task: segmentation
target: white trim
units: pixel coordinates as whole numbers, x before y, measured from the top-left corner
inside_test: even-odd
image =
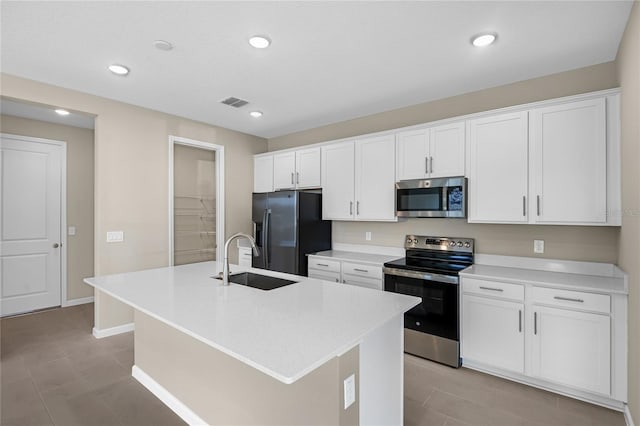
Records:
[[[134,323],[128,323],[122,325],[104,329],[99,329],[95,327],[93,329],[93,336],[98,339],[109,337],[115,335],[124,333],[134,331],[135,327]]]
[[[59,146],[61,149],[60,168],[61,178],[60,182],[61,186],[60,191],[60,246],[61,250],[60,254],[60,302],[59,306],[65,306],[64,302],[67,298],[67,217],[67,193],[66,189],[67,183],[67,142],[58,140],[49,139],[20,135],[5,133],[0,133],[0,137],[10,139],[18,139],[28,142],[45,144]]]
[[[629,408],[628,404],[625,404],[624,407],[624,415],[625,421],[627,426],[634,426],[634,422]]]
[[[91,296],[89,297],[79,298],[63,301],[61,306],[64,307],[74,306],[79,305],[91,303],[94,303],[94,298],[95,297]]]
[[[136,365],[132,366],[132,376],[145,387],[169,408],[188,424],[191,425],[207,425],[207,423],[165,388],[157,382]]]
[[[168,208],[169,222],[169,267],[174,265],[173,259],[174,243],[174,222],[173,218],[174,204],[174,145],[179,144],[214,151],[216,155],[215,161],[216,175],[216,260],[221,258],[219,251],[224,247],[225,241],[225,214],[224,205],[225,195],[224,191],[225,185],[224,178],[225,174],[224,167],[224,146],[171,135],[169,137],[169,180],[168,184],[169,192]]]

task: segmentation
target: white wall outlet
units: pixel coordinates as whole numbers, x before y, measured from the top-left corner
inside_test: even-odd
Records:
[[[354,403],[356,398],[355,389],[355,375],[353,374],[344,380],[344,408],[345,410]]]
[[[365,234],[365,237],[366,241],[371,241],[372,237],[372,233],[369,231],[368,230]]]
[[[69,226],[68,229],[68,235],[70,236],[74,236],[76,233],[76,227],[74,226]]]
[[[109,242],[123,242],[124,238],[124,232],[122,231],[108,231],[107,234],[106,241]]]
[[[544,253],[544,240],[534,240],[534,253]]]

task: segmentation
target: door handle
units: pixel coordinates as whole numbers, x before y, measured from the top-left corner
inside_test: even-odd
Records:
[[[291,176],[291,183],[293,186],[294,182],[294,174],[292,171]]]
[[[500,292],[503,292],[504,290],[500,288],[487,287],[483,286],[479,286],[480,289],[484,290]]]
[[[429,172],[429,157],[425,157],[425,174],[428,174]]]
[[[361,214],[359,212],[359,206],[360,202],[358,200],[356,203],[356,213],[357,215]]]
[[[526,196],[523,196],[522,198],[523,202],[522,207],[523,205],[523,216],[526,216]]]
[[[519,332],[522,332],[522,310],[519,310]]]
[[[348,214],[353,215],[353,201],[350,201],[350,213]]]
[[[538,334],[537,333],[537,312],[534,312],[534,335]]]
[[[58,243],[54,243],[53,246],[53,248],[59,248],[60,246],[60,244]]]
[[[541,196],[537,195],[537,216],[540,216],[540,197]]]
[[[429,157],[430,161],[430,165],[429,170],[430,168],[430,173],[433,173],[433,157]]]
[[[296,172],[296,184],[299,184],[299,172]]]

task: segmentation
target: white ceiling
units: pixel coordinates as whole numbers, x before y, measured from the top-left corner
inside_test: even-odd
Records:
[[[89,115],[68,111],[71,113],[66,116],[61,116],[54,111],[58,107],[52,106],[39,105],[1,98],[0,101],[0,112],[5,115],[27,118],[41,121],[89,129],[94,129],[94,117]]]
[[[614,60],[633,1],[511,1],[489,2],[481,1],[305,2],[191,2],[185,1],[163,2],[41,2],[1,1],[1,68],[3,72],[133,104],[268,138],[392,109],[549,74]],[[482,50],[471,46],[470,36],[485,31],[498,32],[498,42]],[[272,38],[271,48],[257,51],[247,44],[248,36],[261,33]],[[106,67],[113,62],[128,65],[132,72],[125,78],[110,74]],[[239,110],[220,104],[221,100],[231,95],[251,102]],[[152,42],[158,39],[170,41],[176,48],[168,52],[156,49]],[[247,113],[255,109],[265,112],[263,118],[253,119]]]

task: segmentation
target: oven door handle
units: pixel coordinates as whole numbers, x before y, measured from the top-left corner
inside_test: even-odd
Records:
[[[384,267],[382,272],[386,275],[406,277],[420,280],[424,280],[445,283],[457,285],[459,284],[459,279],[458,275],[454,276],[416,271],[401,269],[394,268]]]

